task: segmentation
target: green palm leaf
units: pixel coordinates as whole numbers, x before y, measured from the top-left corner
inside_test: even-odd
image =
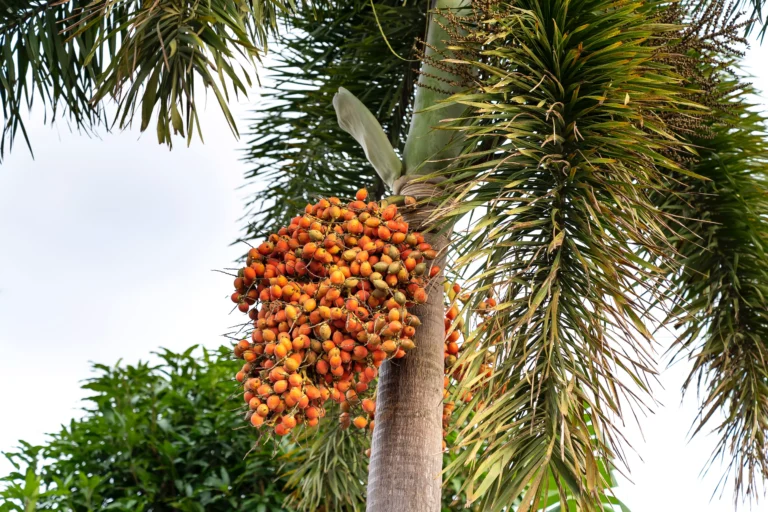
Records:
[[[375,4],[375,14],[367,0],[357,0],[353,2],[334,2],[321,12],[300,8],[290,22],[297,30],[278,39],[279,54],[278,63],[269,70],[274,84],[263,96],[268,107],[259,109],[251,123],[245,160],[254,165],[246,176],[256,189],[249,200],[245,218],[249,223],[244,238],[257,238],[286,224],[309,200],[318,196],[352,197],[358,188],[368,187],[374,197],[382,197],[384,187],[358,143],[339,127],[332,101],[340,86],[346,88],[366,105],[382,125],[394,148],[402,147],[410,116],[410,105],[416,75],[412,69],[416,64],[401,59],[413,57],[413,45],[424,29],[425,15],[423,8],[393,0]],[[386,41],[376,26],[378,22],[387,37]]]
[[[155,117],[158,141],[171,145],[173,132],[191,139],[195,130],[200,131],[197,106],[203,91],[212,93],[234,133],[238,132],[228,105],[232,95],[246,94],[254,74],[253,63],[266,51],[268,36],[276,31],[279,12],[287,15],[295,5],[277,0],[259,0],[252,2],[233,2],[225,0],[161,0],[154,2],[131,0],[87,0],[43,1],[1,0],[0,5],[0,97],[3,109],[3,132],[0,141],[0,157],[20,132],[30,146],[22,118],[36,97],[53,119],[65,116],[78,128],[88,130],[98,123],[125,129],[137,115],[143,132]],[[115,117],[109,121],[103,114],[104,103],[112,101],[118,106]],[[323,1],[312,4],[322,9]]]
[[[708,179],[695,180],[683,175],[677,176],[672,185],[672,193],[659,197],[661,206],[676,218],[670,238],[676,246],[683,268],[672,274],[674,306],[666,322],[679,329],[674,348],[677,358],[687,357],[694,362],[684,390],[695,385],[703,398],[694,434],[710,425],[719,438],[710,463],[722,458],[727,460],[723,483],[730,477],[735,482],[735,497],[755,495],[760,481],[768,477],[768,352],[766,342],[768,338],[768,258],[768,147],[766,143],[765,120],[744,98],[757,92],[732,70],[739,57],[739,44],[744,42],[735,34],[742,24],[726,12],[714,10],[693,18],[692,23],[670,43],[670,52],[681,49],[673,61],[692,89],[691,99],[706,105],[711,109],[693,122],[676,115],[668,119],[696,150],[697,157],[680,159],[689,170]]]
[[[498,5],[479,5],[473,22],[459,21],[468,34],[454,44],[466,56],[454,62],[480,68],[474,89],[447,100],[467,105],[469,114],[443,128],[461,131],[472,144],[444,173],[448,193],[441,211],[443,218],[477,212],[459,222],[456,267],[464,269],[464,276],[477,292],[466,310],[471,314],[488,291],[499,300],[490,315],[474,325],[460,362],[470,384],[478,366],[490,356],[496,369],[489,385],[476,394],[470,405],[482,408],[462,425],[459,456],[446,472],[469,470],[467,495],[482,502],[482,510],[501,511],[526,488],[520,510],[535,510],[545,502],[550,491],[583,510],[599,510],[610,485],[605,469],[622,460],[623,437],[616,423],[648,399],[648,381],[654,373],[651,333],[645,328],[649,309],[665,277],[661,265],[673,252],[663,237],[666,215],[653,205],[649,192],[665,188],[667,174],[678,166],[665,155],[678,145],[660,117],[665,110],[686,110],[681,83],[656,56],[651,41],[671,28],[659,22],[651,5],[603,0],[520,1]]]

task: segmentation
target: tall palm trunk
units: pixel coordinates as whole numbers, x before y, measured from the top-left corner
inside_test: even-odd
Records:
[[[442,433],[442,410],[444,363],[444,306],[443,277],[442,272],[429,283],[427,303],[413,308],[412,312],[421,319],[422,325],[418,327],[415,337],[416,348],[403,359],[386,361],[381,367],[376,405],[376,426],[373,438],[367,495],[367,512],[437,512],[441,509]],[[405,174],[396,186],[397,193],[427,200],[440,192],[436,185],[411,181],[415,176],[436,170],[443,160],[456,154],[459,148],[451,142],[451,132],[432,129],[443,119],[461,115],[462,106],[427,112],[420,112],[446,96],[437,89],[446,89],[446,83],[439,78],[449,78],[446,73],[423,62],[420,82],[426,86],[417,88],[414,104],[414,114],[404,152]],[[433,227],[422,223],[430,215],[431,203],[427,202],[407,218],[413,229],[435,231],[425,233],[425,239],[442,255],[434,262],[443,269],[448,241],[445,230],[439,235]],[[433,15],[430,19],[427,35],[427,56],[444,47],[448,36]],[[464,0],[433,0],[432,9],[455,9],[464,4]]]
[[[387,361],[381,365],[377,398],[376,420],[369,471],[367,511],[372,512],[394,511],[403,512],[435,512],[440,510],[442,457],[441,449],[442,433],[441,414],[442,416],[444,316],[442,274],[430,283],[428,302],[413,308],[413,312],[423,321],[415,336],[416,347],[405,358]],[[436,235],[424,235],[428,242],[439,248],[445,247],[446,238]]]

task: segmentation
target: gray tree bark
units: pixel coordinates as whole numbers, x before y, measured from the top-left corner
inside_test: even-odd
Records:
[[[367,496],[367,512],[439,512],[441,507],[442,463],[442,412],[444,365],[444,308],[443,271],[428,284],[428,301],[424,304],[415,306],[411,311],[423,322],[416,330],[414,340],[416,347],[403,358],[385,361],[380,368],[375,420],[376,424],[373,435]],[[424,233],[426,241],[443,254],[448,241],[444,235]],[[444,256],[433,261],[443,269]],[[402,193],[407,195],[409,187],[405,184]]]

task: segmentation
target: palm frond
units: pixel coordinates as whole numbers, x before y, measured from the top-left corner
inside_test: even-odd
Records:
[[[270,106],[259,110],[249,129],[249,146],[244,158],[254,166],[246,175],[256,189],[248,202],[246,218],[248,225],[244,238],[257,238],[289,221],[292,215],[313,198],[320,196],[352,197],[359,187],[367,186],[376,198],[384,194],[384,186],[368,162],[362,149],[352,137],[339,128],[331,100],[341,85],[364,103],[378,119],[395,149],[402,147],[409,120],[415,75],[414,44],[424,31],[425,13],[423,8],[393,0],[372,4],[366,0],[356,0],[352,2],[334,2],[321,12],[301,8],[290,21],[297,31],[276,40],[280,48],[278,62],[270,70],[274,86],[262,97]]]
[[[768,150],[765,120],[745,98],[757,92],[733,70],[741,55],[738,49],[743,40],[733,37],[741,24],[720,10],[720,14],[695,16],[669,48],[679,56],[673,62],[692,88],[691,99],[708,106],[710,110],[693,124],[689,118],[683,123],[688,129],[680,129],[679,115],[670,121],[697,151],[697,157],[681,159],[687,169],[708,179],[699,181],[680,174],[673,182],[672,193],[659,198],[661,207],[676,217],[670,237],[680,255],[681,269],[672,275],[674,306],[666,322],[680,330],[673,349],[677,358],[690,358],[694,366],[683,388],[696,387],[702,399],[694,435],[710,424],[719,438],[709,464],[721,458],[727,462],[721,485],[731,477],[735,487],[735,498],[754,496],[768,475],[768,289]]]
[[[365,484],[367,480],[367,459],[364,453],[370,444],[369,440],[363,432],[341,429],[337,422],[330,419],[324,423],[322,432],[307,431],[298,441],[295,449],[286,453],[283,457],[291,469],[286,474],[288,488],[293,490],[287,497],[286,506],[299,511],[316,511],[316,510],[357,512],[365,510]]]
[[[442,128],[461,131],[472,144],[443,174],[448,193],[440,215],[460,217],[455,266],[463,267],[476,292],[467,309],[469,326],[485,293],[492,293],[499,303],[473,327],[460,363],[468,386],[475,382],[474,371],[491,355],[495,371],[488,385],[477,392],[470,403],[481,408],[459,431],[460,454],[447,473],[469,470],[466,493],[488,511],[501,511],[526,488],[520,510],[535,510],[555,491],[564,507],[573,502],[581,510],[600,510],[611,485],[606,469],[622,463],[624,442],[617,424],[649,400],[648,383],[654,373],[653,340],[646,326],[651,306],[665,277],[662,267],[674,253],[664,240],[665,215],[650,200],[649,193],[666,187],[666,174],[679,166],[664,154],[678,145],[659,115],[665,111],[695,108],[683,105],[683,88],[668,66],[656,60],[652,41],[671,27],[657,21],[655,5],[606,0],[478,2],[475,16],[460,20],[468,35],[451,46],[460,57],[452,64],[474,66],[480,70],[474,89],[449,99],[468,106],[469,114]]]
[[[123,128],[130,125],[135,115],[139,115],[141,131],[148,128],[151,118],[156,115],[158,141],[171,144],[171,131],[191,139],[195,128],[199,133],[197,104],[201,101],[199,87],[213,93],[233,132],[237,134],[236,123],[229,110],[230,95],[245,94],[254,74],[253,63],[266,50],[268,35],[276,30],[278,13],[288,13],[289,7],[278,0],[262,0],[242,3],[223,0],[184,2],[169,0],[146,2],[135,0],[32,0],[1,0],[0,10],[0,97],[3,107],[3,133],[0,142],[0,156],[20,132],[30,146],[22,118],[37,95],[54,120],[60,115],[67,117],[78,128],[87,130],[97,123]],[[114,101],[118,107],[115,118],[108,122],[103,113],[103,101]]]

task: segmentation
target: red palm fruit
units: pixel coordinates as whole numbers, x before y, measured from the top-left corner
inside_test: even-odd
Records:
[[[336,270],[331,273],[330,278],[331,283],[335,285],[340,285],[344,283],[345,278],[344,274],[340,271]]]
[[[297,422],[294,416],[283,416],[282,419],[282,423],[286,428],[290,429],[295,427],[297,423]]]
[[[354,347],[353,352],[353,359],[358,360],[362,360],[366,358],[370,352],[363,346],[358,345]]]
[[[345,394],[346,401],[352,406],[357,405],[360,401],[360,399],[357,393],[354,389],[349,389]]]
[[[355,199],[358,201],[365,201],[368,195],[367,189],[363,188],[359,190],[358,190],[355,195]]]
[[[303,379],[301,375],[297,374],[293,373],[295,374],[290,375],[288,379],[288,381],[289,385],[293,387],[297,387],[301,385],[303,381]]]
[[[255,427],[259,427],[263,425],[264,421],[264,417],[261,416],[257,414],[253,414],[252,416],[251,414],[250,420],[251,424]]]
[[[266,403],[267,407],[272,411],[276,410],[279,407],[280,403],[280,397],[276,395],[271,395],[267,398]]]
[[[275,427],[274,431],[276,435],[280,436],[284,436],[290,433],[290,429],[286,428],[282,423],[278,423]]]
[[[382,219],[386,221],[393,220],[397,214],[397,207],[394,205],[390,205],[385,208],[384,209],[381,214]]]
[[[447,350],[448,354],[453,355],[457,355],[459,352],[459,345],[455,342],[452,341],[447,344]]]
[[[258,406],[256,410],[256,414],[262,417],[266,417],[269,413],[270,412],[269,407],[265,404],[263,403]]]
[[[298,387],[294,387],[289,390],[289,395],[296,403],[300,400],[303,395],[302,390]]]
[[[274,393],[281,394],[287,390],[288,386],[288,381],[284,380],[282,380],[275,382],[273,386]]]
[[[359,304],[358,300],[354,298],[351,298],[346,300],[345,306],[347,310],[351,312],[355,312],[358,310]]]
[[[278,366],[270,371],[269,375],[271,382],[275,382],[286,379],[288,375],[282,366]]]
[[[370,414],[374,413],[375,411],[375,402],[372,400],[367,398],[362,400],[362,407],[364,411]]]
[[[350,219],[347,224],[347,232],[354,234],[362,234],[365,228],[363,224],[357,219]]]
[[[316,370],[318,374],[323,375],[327,374],[329,370],[329,365],[327,364],[329,363],[324,360],[320,359],[321,360],[318,360],[315,366]]]
[[[353,422],[356,428],[362,429],[365,428],[368,424],[368,420],[364,417],[363,416],[359,416],[355,418]]]
[[[304,310],[306,313],[310,313],[314,311],[316,309],[317,305],[317,304],[315,300],[316,299],[310,298],[304,302],[302,306]]]
[[[251,399],[255,397],[255,394],[249,391],[246,391],[243,396],[244,396],[244,401],[247,403],[249,403]]]
[[[320,399],[322,395],[320,390],[317,387],[313,386],[307,386],[305,389],[305,393],[309,398],[311,400],[315,400]]]
[[[261,380],[258,378],[250,378],[245,382],[244,387],[244,389],[253,391],[254,392],[258,392],[258,388],[261,384]]]
[[[398,231],[393,233],[392,234],[391,238],[391,242],[398,245],[404,242],[406,237],[406,234]]]

